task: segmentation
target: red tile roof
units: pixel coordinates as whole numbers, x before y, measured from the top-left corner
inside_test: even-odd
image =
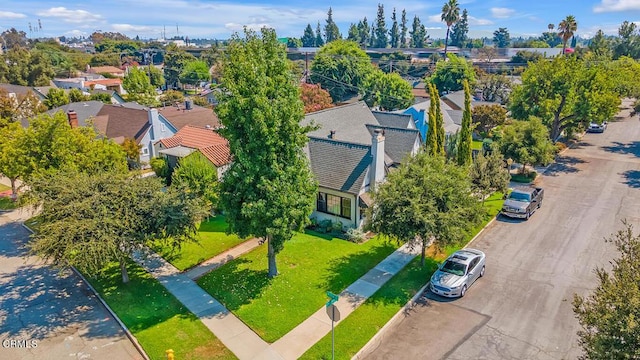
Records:
[[[215,131],[211,129],[201,128],[187,125],[182,128],[172,137],[159,140],[163,147],[168,148],[172,148],[178,146],[182,146],[190,148],[197,149],[217,167],[231,163],[231,157],[228,141],[221,136]]]
[[[96,80],[92,80],[86,81],[84,82],[85,86],[88,86],[96,84],[100,84],[106,86],[122,85],[122,80],[120,79],[98,79]]]

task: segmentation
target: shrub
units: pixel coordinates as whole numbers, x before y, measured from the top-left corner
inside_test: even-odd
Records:
[[[556,145],[557,151],[558,152],[560,152],[566,149],[567,147],[567,145],[565,143],[561,142],[556,142],[555,147]]]
[[[344,225],[341,221],[338,221],[334,222],[332,228],[331,226],[331,231],[332,233],[341,234],[343,231]]]
[[[323,233],[327,233],[332,231],[332,225],[333,227],[332,221],[327,219],[328,220],[323,220],[319,222],[318,226],[318,230]]]
[[[358,228],[351,228],[347,230],[346,234],[348,241],[350,241],[356,243],[360,243],[364,242],[365,238],[365,234],[362,229]]]
[[[157,176],[165,180],[165,183],[169,184],[168,183],[170,176],[170,170],[168,165],[165,159],[163,158],[154,158],[150,160],[150,165],[153,170],[156,174]]]
[[[537,176],[537,172],[535,171],[530,171],[530,172],[523,174],[512,174],[511,176],[511,180],[515,182],[524,183],[529,183],[533,181]]]

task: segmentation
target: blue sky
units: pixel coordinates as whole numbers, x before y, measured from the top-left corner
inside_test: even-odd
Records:
[[[200,37],[226,39],[231,33],[241,30],[244,25],[253,28],[268,26],[276,29],[278,36],[301,36],[308,22],[314,27],[318,21],[324,26],[329,6],[333,8],[334,19],[345,37],[350,23],[356,23],[365,16],[370,22],[376,18],[377,1],[352,0],[348,1],[298,0],[273,1],[257,0],[222,1],[206,0],[88,0],[80,1],[22,0],[2,0],[0,7],[0,32],[12,27],[26,32],[30,37],[70,35],[88,35],[97,30],[121,32],[132,37],[159,38],[165,26],[167,37],[186,35],[192,38]],[[470,33],[472,37],[489,36],[500,27],[506,27],[512,36],[525,35],[537,35],[546,30],[549,23],[557,24],[568,14],[574,15],[578,23],[577,35],[592,36],[599,28],[609,34],[615,34],[620,24],[626,20],[640,24],[640,0],[459,0],[461,9],[467,9],[470,17]],[[402,9],[406,9],[409,25],[416,14],[422,20],[431,38],[443,38],[446,27],[440,20],[440,12],[445,0],[383,1],[388,28],[393,7],[397,9],[399,19]],[[29,22],[33,29],[38,29],[39,18],[43,29],[29,32]]]

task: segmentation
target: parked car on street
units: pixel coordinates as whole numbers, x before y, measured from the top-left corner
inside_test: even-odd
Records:
[[[482,251],[474,249],[462,249],[449,256],[439,267],[437,271],[433,274],[430,280],[430,290],[436,294],[447,297],[463,297],[466,293],[467,289],[479,278],[484,276],[485,268],[485,255]]]
[[[504,202],[500,213],[506,216],[516,218],[521,218],[528,220],[532,213],[541,207],[544,195],[544,191],[543,188],[533,186],[529,187],[524,186],[514,188]]]
[[[595,123],[590,123],[590,124],[586,131],[590,133],[602,133],[606,130],[607,126],[607,122],[606,121],[601,124]]]

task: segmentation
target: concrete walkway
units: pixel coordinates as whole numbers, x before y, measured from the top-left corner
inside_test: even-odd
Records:
[[[185,273],[189,278],[195,281],[206,274],[214,270],[228,262],[252,250],[261,245],[259,238],[252,238],[210,259],[187,271]]]
[[[133,259],[146,269],[207,326],[217,338],[240,359],[277,360],[297,359],[331,330],[331,324],[324,306],[283,337],[271,345],[263,340],[245,324],[201,288],[192,280],[247,251],[259,245],[256,238],[244,243],[212,259],[205,265],[195,268],[188,273],[182,273],[158,255],[152,252],[138,253]],[[345,318],[372,295],[385,283],[405,266],[419,253],[419,249],[409,249],[405,244],[394,252],[342,292],[336,305],[341,315],[341,319]]]

